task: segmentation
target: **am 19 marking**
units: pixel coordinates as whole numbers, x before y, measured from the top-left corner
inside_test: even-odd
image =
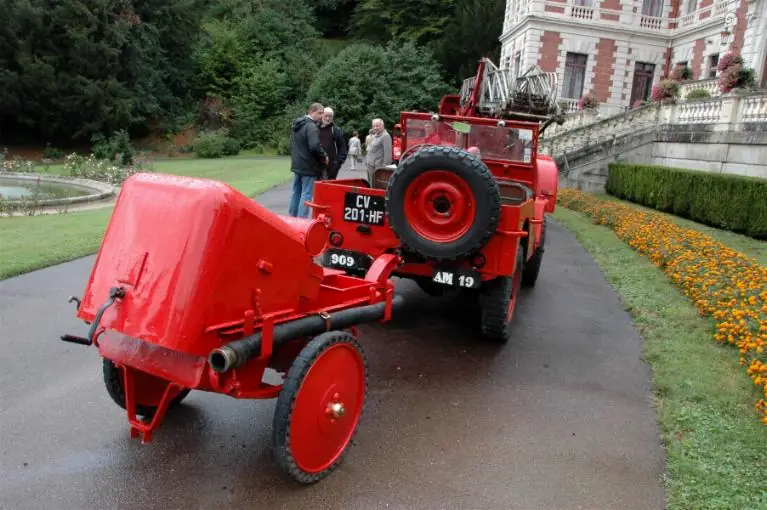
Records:
[[[433,278],[433,282],[444,284],[444,285],[455,286],[467,288],[475,288],[478,284],[478,278],[468,275],[455,273],[447,271],[437,271]]]

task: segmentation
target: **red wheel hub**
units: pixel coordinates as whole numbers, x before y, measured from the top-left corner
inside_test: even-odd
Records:
[[[301,470],[310,473],[318,473],[330,467],[340,456],[351,439],[360,417],[364,400],[365,384],[364,361],[359,352],[350,344],[339,343],[331,346],[316,359],[307,373],[296,395],[290,427],[290,444],[294,461]]]
[[[465,180],[451,172],[440,170],[426,172],[418,176],[410,183],[405,192],[405,212],[411,226],[420,236],[433,242],[448,243],[459,239],[472,227],[476,214],[476,206],[471,188]]]

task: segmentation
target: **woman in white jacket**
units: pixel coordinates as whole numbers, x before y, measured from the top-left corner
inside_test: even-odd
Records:
[[[348,153],[351,158],[351,170],[356,170],[356,163],[360,162],[362,158],[362,149],[358,131],[354,131],[352,136],[349,141],[349,146]]]

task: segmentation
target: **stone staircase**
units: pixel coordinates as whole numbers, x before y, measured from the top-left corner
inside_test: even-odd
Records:
[[[550,126],[541,138],[540,152],[551,155],[556,159],[560,169],[560,186],[577,188],[591,191],[603,189],[607,174],[607,165],[612,161],[628,160],[639,163],[662,164],[704,170],[767,177],[767,90],[751,91],[738,91],[698,100],[678,100],[674,103],[647,105],[610,116],[601,117],[597,112],[580,111],[568,115],[563,126]],[[694,88],[682,89],[683,98]],[[693,83],[706,85],[714,80]],[[737,146],[739,150],[729,151],[730,146]],[[716,150],[726,145],[727,151]]]

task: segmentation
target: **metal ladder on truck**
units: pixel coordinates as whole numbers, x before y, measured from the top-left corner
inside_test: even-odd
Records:
[[[530,120],[530,117],[539,120],[547,120],[562,113],[557,102],[557,73],[543,71],[535,64],[517,78],[513,77],[510,69],[500,69],[488,59],[482,58],[476,75],[464,80],[460,92],[460,106],[467,113],[481,116],[510,118],[519,117],[523,120]]]

